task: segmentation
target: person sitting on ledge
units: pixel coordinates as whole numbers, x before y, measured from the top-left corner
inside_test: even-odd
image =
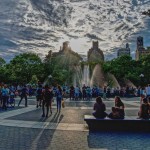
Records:
[[[148,102],[146,98],[145,99],[144,97],[143,102],[140,107],[140,111],[139,111],[138,115],[140,119],[149,119],[150,115],[149,117],[149,107],[150,109]]]
[[[96,103],[95,103],[93,108],[94,110],[93,115],[95,118],[99,118],[104,119],[107,115],[108,114],[104,111],[106,111],[106,107],[104,103],[103,104],[102,99],[100,96],[96,98]]]
[[[114,119],[122,119],[120,115],[120,109],[116,108],[117,107],[112,107],[112,111],[108,116],[109,118]]]
[[[115,104],[116,112],[117,110],[119,114],[119,118],[117,119],[124,119],[125,114],[124,109],[124,104],[121,100],[119,96],[116,96],[115,99]]]

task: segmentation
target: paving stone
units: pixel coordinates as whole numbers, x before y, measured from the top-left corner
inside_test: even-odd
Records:
[[[89,102],[76,102],[70,101],[72,102],[66,102],[66,106],[70,106],[63,109],[60,114],[56,113],[56,108],[53,109],[53,114],[47,118],[41,118],[42,110],[39,108],[34,110],[33,108],[36,103],[35,97],[29,100],[29,104],[33,106],[27,111],[20,107],[18,108],[20,113],[19,115],[15,115],[14,111],[10,111],[10,116],[14,113],[14,116],[5,118],[1,117],[1,122],[4,126],[0,126],[0,150],[81,150],[98,150],[102,149],[113,150],[150,150],[150,143],[149,145],[150,138],[150,133],[142,133],[120,132],[95,132],[79,131],[82,125],[84,126],[84,122],[83,118],[85,114],[92,114],[92,107],[95,101]],[[127,103],[125,105],[127,109],[126,111],[126,115],[133,116],[137,116],[138,108],[138,103],[134,103],[139,99],[133,98],[131,99],[127,99]],[[53,130],[37,128],[32,128],[33,121],[35,121],[37,126],[49,126],[54,129]],[[112,107],[114,103],[112,98],[111,100],[105,102],[107,107]],[[15,127],[11,126],[14,122],[21,126],[23,127]],[[4,116],[5,114],[0,112],[0,116]],[[10,127],[6,126],[10,120]],[[9,112],[5,116],[9,116]],[[13,119],[12,124],[10,119]],[[63,130],[57,130],[59,129],[65,129]],[[26,112],[22,113],[21,111]],[[24,104],[24,102],[21,103]],[[58,129],[55,128],[58,127]]]
[[[138,134],[132,133],[120,133],[98,132],[94,133],[82,132],[62,131],[44,130],[36,129],[16,128],[12,128],[4,127],[0,126],[0,128],[6,133],[2,135],[5,140],[6,137],[8,141],[3,142],[0,135],[0,139],[2,142],[0,148],[3,150],[5,149],[10,150],[8,149],[16,150],[16,146],[17,147],[22,150],[29,149],[33,150],[37,149],[42,150],[48,149],[60,150],[58,149],[67,150],[69,149],[74,150],[79,149],[83,150],[94,149],[106,149],[115,150],[132,149],[136,150],[141,149],[148,149],[149,145],[150,135],[145,133]],[[12,140],[12,135],[15,142],[15,146],[13,146],[14,142],[5,143]],[[13,136],[14,134],[20,137],[20,139],[19,139],[15,136]],[[144,142],[143,140],[144,137]]]

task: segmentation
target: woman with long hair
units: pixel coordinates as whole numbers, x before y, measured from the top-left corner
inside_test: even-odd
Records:
[[[56,91],[56,95],[57,107],[57,113],[59,110],[59,113],[61,109],[61,105],[63,97],[63,92],[59,84]]]
[[[120,117],[120,119],[124,119],[125,114],[124,109],[124,107],[125,109],[124,104],[121,100],[119,96],[116,96],[115,99],[115,108],[118,109]]]
[[[97,118],[105,118],[107,115],[108,114],[104,111],[106,111],[106,107],[102,100],[102,99],[100,96],[96,98],[96,103],[94,105],[93,110],[94,108],[93,116]]]

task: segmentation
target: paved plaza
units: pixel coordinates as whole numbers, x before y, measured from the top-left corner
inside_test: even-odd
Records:
[[[84,115],[88,115],[92,113],[92,108],[95,101],[94,100],[90,101],[71,101],[68,99],[65,100],[65,106],[60,113],[57,113],[55,99],[53,105],[53,113],[47,118],[42,118],[42,108],[36,108],[36,101],[34,97],[28,99],[28,107],[24,107],[24,100],[18,108],[17,104],[19,99],[16,99],[16,108],[10,108],[6,111],[0,110],[0,150],[150,150],[150,134],[141,132],[137,133],[125,132],[89,132],[88,128],[84,120]],[[128,117],[132,118],[136,118],[138,113],[140,104],[139,102],[139,98],[122,98],[125,105],[125,112]],[[114,104],[113,98],[111,98],[106,101],[104,101],[106,105],[108,114],[111,110],[111,108]]]

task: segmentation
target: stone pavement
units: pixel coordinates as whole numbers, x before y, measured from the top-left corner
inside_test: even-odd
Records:
[[[30,106],[26,107],[22,105],[13,109],[13,108],[8,111],[0,111],[0,150],[61,150],[59,149],[66,150],[100,150],[104,149],[111,150],[150,150],[150,145],[149,143],[150,137],[149,133],[142,133],[112,132],[89,132],[87,126],[84,121],[84,114],[92,114],[92,107],[95,101],[96,100],[88,101],[70,101],[68,98],[65,102],[66,107],[59,113],[56,112],[56,104],[54,100],[53,107],[53,114],[46,118],[41,117],[42,112],[41,108],[36,109],[35,103],[36,105],[35,97],[28,100]],[[127,116],[131,117],[136,117],[139,109],[139,98],[132,98],[130,99],[123,99],[126,107],[125,110]],[[110,112],[111,108],[114,104],[113,99],[110,99],[106,101],[107,112]],[[19,102],[17,98],[16,103]],[[21,103],[24,104],[24,101]]]

